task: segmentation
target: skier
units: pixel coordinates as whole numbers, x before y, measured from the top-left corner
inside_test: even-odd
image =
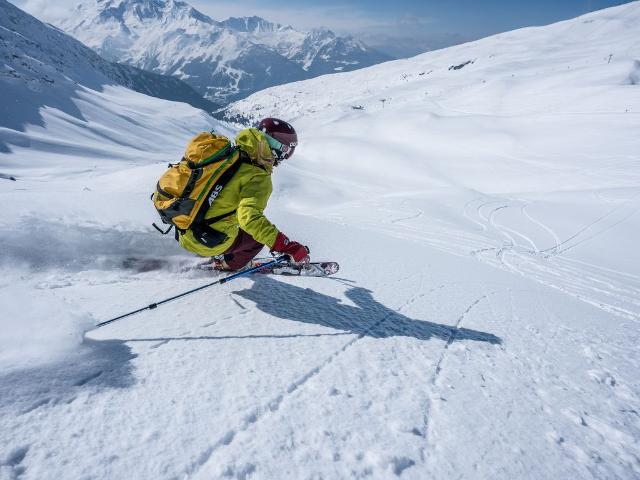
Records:
[[[206,223],[212,228],[226,236],[225,240],[217,246],[210,248],[197,241],[190,229],[179,235],[179,242],[182,247],[199,255],[212,257],[212,267],[218,270],[229,271],[239,270],[246,265],[266,246],[273,252],[287,255],[297,264],[309,262],[309,249],[298,242],[292,241],[265,217],[264,211],[272,191],[271,173],[282,161],[291,157],[295,150],[298,140],[296,131],[288,122],[275,118],[265,118],[259,122],[257,128],[243,129],[236,137],[235,142],[239,150],[242,164],[211,205],[204,217]]]

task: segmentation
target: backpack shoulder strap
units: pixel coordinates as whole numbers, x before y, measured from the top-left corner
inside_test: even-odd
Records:
[[[214,183],[210,188],[207,194],[206,200],[202,204],[195,218],[194,223],[203,223],[206,213],[213,204],[218,195],[235,174],[238,170],[242,162],[239,155],[234,162]],[[236,154],[238,148],[234,147],[231,152],[230,157]]]

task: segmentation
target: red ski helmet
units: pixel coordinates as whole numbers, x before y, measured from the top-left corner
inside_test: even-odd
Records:
[[[293,154],[298,143],[298,139],[297,134],[292,125],[285,121],[276,118],[268,117],[259,122],[257,129],[265,133],[278,142],[269,142],[276,155],[278,161],[290,158]]]

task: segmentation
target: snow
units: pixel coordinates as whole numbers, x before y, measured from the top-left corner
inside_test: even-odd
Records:
[[[211,99],[223,101],[224,106],[234,99],[240,98],[260,89],[333,71],[333,64],[343,64],[348,69],[375,64],[390,58],[349,37],[340,37],[326,29],[304,32],[256,17],[230,18],[224,21],[217,21],[197,11],[187,3],[170,0],[136,0],[106,1],[86,0],[81,2],[64,18],[47,18],[108,59],[166,75],[177,76]],[[237,70],[244,78],[241,83],[234,74]],[[272,75],[264,75],[270,68]]]
[[[639,1],[550,26],[517,31],[405,60],[265,90],[233,106],[232,112],[257,117],[272,113],[290,119],[301,135],[296,155],[277,169],[267,215],[289,236],[310,246],[313,259],[339,260],[341,272],[328,279],[255,276],[217,286],[82,335],[93,324],[212,281],[210,273],[183,268],[198,261],[149,226],[158,216],[147,199],[166,163],[177,159],[191,134],[211,127],[231,135],[233,130],[188,106],[154,99],[117,87],[78,87],[69,99],[75,110],[52,106],[38,109],[41,121],[0,128],[0,193],[4,208],[0,217],[0,351],[0,478],[492,478],[638,478],[640,474],[640,354],[640,255],[637,250],[640,215],[639,127],[640,91],[632,79],[637,74]],[[136,268],[131,259],[167,260],[157,269]]]
[[[50,284],[45,283],[34,287],[40,290],[37,303],[32,300],[33,291],[21,289],[8,284],[0,291],[2,302],[5,306],[0,323],[4,332],[1,339],[0,360],[3,366],[46,363],[50,358],[55,358],[68,351],[76,348],[81,341],[85,330],[89,330],[95,323],[86,313],[68,312],[72,307],[49,292]],[[51,322],[56,324],[55,330],[51,330]]]

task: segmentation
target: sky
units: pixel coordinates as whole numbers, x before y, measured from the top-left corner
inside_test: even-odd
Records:
[[[314,0],[185,0],[197,9],[217,20],[221,20],[231,16],[247,16],[256,15],[279,23],[288,24],[299,29],[309,29],[322,26],[327,27],[340,34],[351,34],[363,40],[368,44],[397,57],[411,56],[431,49],[443,47],[526,26],[543,25],[578,16],[588,12],[628,2],[621,0],[443,0],[325,0],[321,2]],[[79,0],[10,0],[15,4],[40,18],[51,21],[68,11],[69,6],[76,4]]]

